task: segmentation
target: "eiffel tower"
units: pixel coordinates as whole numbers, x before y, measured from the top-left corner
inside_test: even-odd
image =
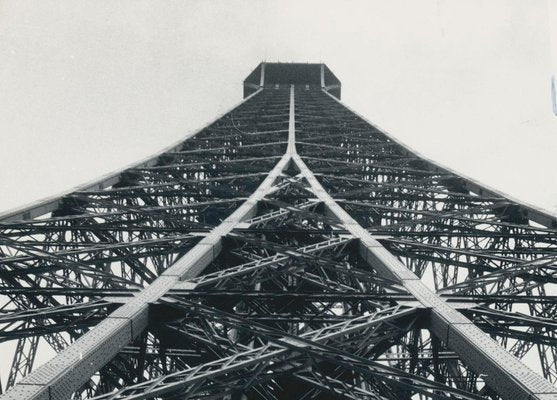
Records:
[[[417,154],[340,103],[341,83],[325,64],[261,63],[244,81],[244,101],[209,125],[151,158],[59,196],[0,216],[1,309],[0,313],[3,399],[375,399],[557,399],[557,324],[556,320],[557,218],[468,179]]]

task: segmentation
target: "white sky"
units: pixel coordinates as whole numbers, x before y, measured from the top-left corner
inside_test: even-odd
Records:
[[[557,211],[557,172],[553,166],[557,144],[556,117],[551,112],[550,83],[552,74],[557,71],[552,57],[550,21],[556,21],[546,1],[339,1],[285,2],[257,1],[0,1],[0,211],[60,192],[147,156],[207,122],[242,98],[242,80],[261,61],[325,62],[343,83],[344,102],[423,154],[476,179],[526,201]]]

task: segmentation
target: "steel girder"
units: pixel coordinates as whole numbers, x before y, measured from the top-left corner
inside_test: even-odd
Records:
[[[430,398],[557,398],[557,390],[550,384],[557,379],[554,307],[557,230],[552,217],[459,176],[417,155],[349,110],[320,87],[279,85],[262,88],[221,118],[170,150],[101,181],[47,202],[8,214],[0,223],[0,298],[4,303],[0,324],[0,341],[17,341],[8,390],[2,399],[115,398],[329,398],[374,399]],[[51,347],[59,354],[31,373],[39,347]]]

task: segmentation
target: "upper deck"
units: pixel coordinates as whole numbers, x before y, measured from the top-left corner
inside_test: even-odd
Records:
[[[244,81],[244,97],[248,96],[262,87],[269,86],[296,84],[294,85],[308,85],[321,87],[328,91],[337,98],[340,99],[341,95],[341,84],[339,80],[325,64],[321,63],[272,63],[262,62],[252,71]]]

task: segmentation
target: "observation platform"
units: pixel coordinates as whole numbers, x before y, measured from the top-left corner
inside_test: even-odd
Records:
[[[252,71],[244,81],[244,98],[248,96],[263,87],[274,87],[282,85],[305,85],[322,87],[334,96],[339,99],[341,98],[341,82],[324,63],[272,63],[262,62]]]

